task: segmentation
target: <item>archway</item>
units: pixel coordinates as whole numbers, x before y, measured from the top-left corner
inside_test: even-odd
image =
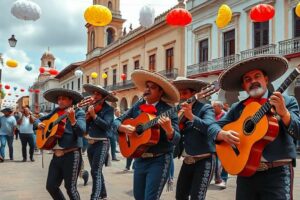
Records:
[[[124,99],[123,97],[120,103],[120,109],[121,113],[123,113],[128,110],[128,105],[127,100],[124,96]]]
[[[132,101],[131,107],[137,102],[139,98],[137,97],[139,96],[134,96],[132,100]]]

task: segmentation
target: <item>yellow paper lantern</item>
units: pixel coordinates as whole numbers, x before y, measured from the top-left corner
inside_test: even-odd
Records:
[[[6,65],[9,67],[14,68],[18,66],[18,62],[14,60],[10,59],[9,58],[6,62]]]
[[[91,75],[92,78],[95,79],[99,76],[98,75],[96,72],[92,72]]]
[[[101,5],[94,5],[90,6],[85,10],[84,17],[87,23],[91,24],[94,26],[105,26],[109,24],[112,20],[112,14],[110,10],[106,7]]]
[[[218,27],[219,28],[223,28],[229,24],[231,20],[232,16],[232,11],[228,5],[224,4],[222,4],[218,11],[217,19],[216,20],[216,24]]]
[[[102,73],[102,78],[105,79],[108,77],[106,73]]]
[[[300,17],[300,2],[299,2],[296,7],[295,12],[298,17]]]

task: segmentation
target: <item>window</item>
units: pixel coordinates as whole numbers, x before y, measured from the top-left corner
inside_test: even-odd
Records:
[[[139,69],[139,60],[135,60],[137,61],[134,61],[134,69]]]
[[[224,33],[224,57],[232,55],[236,54],[235,53],[235,30],[230,30],[232,31],[228,31]]]
[[[107,87],[108,83],[108,75],[107,77],[107,78],[104,79],[104,87]],[[103,72],[107,75],[109,74],[107,73],[109,72]]]
[[[114,30],[112,28],[108,28],[106,32],[107,36],[107,45],[111,44],[114,40]]]
[[[169,48],[171,49],[167,49],[166,52],[166,72],[171,72],[173,70],[174,64],[174,57],[173,48]]]
[[[295,7],[294,9],[294,13],[293,11],[294,19],[294,37],[299,37],[300,35],[300,17],[297,16],[295,11]]]
[[[72,81],[71,84],[71,90],[74,90],[74,81]]]
[[[65,88],[65,85],[63,85],[63,88]]]
[[[91,47],[91,49],[92,51],[95,47],[95,33],[93,30],[91,33],[91,42],[90,40]]]
[[[48,67],[50,68],[52,65],[51,61],[48,61]]]
[[[112,2],[110,1],[108,1],[108,7],[111,11],[112,9]]]
[[[69,83],[67,83],[67,89],[69,89]]]
[[[117,79],[117,69],[113,69],[113,85],[116,85]]]
[[[265,45],[269,44],[269,23],[268,21],[266,22],[258,22],[254,23],[254,48],[260,47]]]
[[[87,74],[86,79],[86,83],[89,83],[90,82],[89,77]]]
[[[78,85],[77,89],[78,91],[82,88],[81,87],[80,81],[81,83],[80,78],[78,78],[77,81],[77,87]]]
[[[127,65],[123,65],[123,73],[124,75],[125,73],[126,77],[124,80],[122,79],[124,83],[126,81],[127,77]]]
[[[199,63],[207,62],[208,60],[208,39],[203,40],[199,41],[199,55],[198,59]]]
[[[149,71],[150,71],[154,72],[155,70],[155,58],[156,54],[152,54],[154,55],[149,56]]]

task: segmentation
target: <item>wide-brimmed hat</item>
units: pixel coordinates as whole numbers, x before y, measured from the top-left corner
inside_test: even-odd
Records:
[[[1,110],[2,113],[7,112],[13,112],[13,109],[8,107],[5,108]]]
[[[202,81],[198,79],[191,79],[184,77],[177,77],[173,82],[173,83],[178,90],[185,89],[191,89],[197,92],[201,91],[202,88],[208,85],[209,85],[209,83]]]
[[[281,76],[287,71],[288,67],[288,61],[283,57],[279,55],[260,55],[251,58],[245,59],[234,64],[227,69],[220,75],[219,80],[220,86],[223,90],[228,91],[239,91],[243,90],[241,81],[244,74],[250,71],[255,70],[261,70],[265,72],[269,78],[269,82],[275,81],[277,79]]]
[[[53,88],[55,89],[50,89],[43,93],[44,98],[48,101],[52,103],[58,104],[57,103],[59,95],[60,96],[65,96],[71,98],[73,100],[73,104],[77,104],[79,102],[83,99],[83,96],[79,93],[78,92],[67,89],[61,88]]]
[[[117,102],[118,100],[112,93],[106,90],[101,86],[100,85],[84,84],[83,87],[87,93],[88,92],[89,94],[93,94],[95,92],[99,92],[104,97],[106,97],[106,99],[104,100],[112,102]]]
[[[146,87],[146,82],[150,81],[158,85],[163,89],[164,93],[162,97],[163,100],[169,103],[175,103],[179,101],[180,97],[178,90],[176,88],[166,77],[154,72],[152,72],[145,70],[143,70],[139,69],[141,70],[136,70],[131,74],[131,78],[133,82],[139,90],[144,91]]]

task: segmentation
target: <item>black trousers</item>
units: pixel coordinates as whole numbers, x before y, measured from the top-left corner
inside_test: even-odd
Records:
[[[187,164],[183,163],[181,168],[180,171],[177,183],[176,192],[176,199],[179,200],[189,200],[189,196],[191,200],[204,200],[206,196],[207,189],[209,185],[213,175],[215,166],[215,157],[214,155],[212,156],[198,161],[194,164]]]
[[[22,153],[23,159],[27,159],[27,154],[26,150],[27,148],[27,144],[29,144],[29,151],[30,159],[33,159],[34,147],[34,139],[33,134],[28,134],[20,133],[20,137],[22,146]]]
[[[237,177],[237,181],[236,200],[293,200],[293,179],[294,175],[292,164],[279,167],[272,168],[266,171],[256,172],[253,176],[249,177]]]
[[[80,196],[77,189],[77,182],[78,176],[80,169],[82,160],[82,156],[79,149],[76,151],[70,152],[60,157],[56,157],[54,154],[50,163],[47,180],[46,188],[54,200],[65,200],[65,198],[63,194],[59,188],[63,180],[68,195],[71,200],[79,200]]]

